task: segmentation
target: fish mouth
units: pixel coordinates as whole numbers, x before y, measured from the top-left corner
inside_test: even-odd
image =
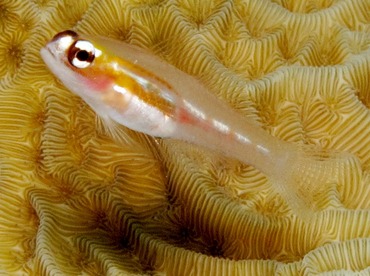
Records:
[[[55,58],[56,57],[54,52],[52,51],[48,45],[47,45],[43,47],[42,47],[40,52],[43,53],[47,52],[47,54],[48,54]]]
[[[48,45],[47,45],[43,47],[42,47],[40,51],[40,54],[45,63],[47,63],[47,61],[48,61],[50,57],[54,59],[56,58],[56,56],[54,52],[52,51]]]
[[[59,57],[62,52],[66,53],[71,45],[77,40],[79,36],[76,32],[69,30],[67,30],[56,34],[40,51],[42,56],[47,56],[48,55],[53,58],[56,59]]]

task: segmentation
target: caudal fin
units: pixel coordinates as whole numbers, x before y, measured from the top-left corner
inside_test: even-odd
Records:
[[[301,148],[292,154],[288,161],[281,165],[277,173],[271,179],[273,185],[290,207],[295,214],[305,220],[311,219],[314,216],[315,212],[320,210],[330,198],[336,188],[339,174],[348,159],[352,155],[345,153],[325,152],[310,148]]]

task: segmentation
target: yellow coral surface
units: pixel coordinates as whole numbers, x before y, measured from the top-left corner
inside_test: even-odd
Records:
[[[370,0],[213,0],[139,0],[85,1],[0,0],[0,274],[11,275],[144,275],[160,274],[175,275],[287,275],[329,273],[370,273]],[[319,199],[322,209],[310,223],[296,217],[265,176],[252,167],[178,141],[155,139],[122,127],[119,134],[123,142],[115,143],[95,117],[94,112],[80,99],[65,89],[47,69],[40,57],[39,50],[54,34],[66,29],[112,37],[149,49],[184,71],[200,79],[221,99],[245,116],[252,118],[272,135],[295,144],[308,144],[352,154],[335,172],[337,181],[325,187],[326,194]]]

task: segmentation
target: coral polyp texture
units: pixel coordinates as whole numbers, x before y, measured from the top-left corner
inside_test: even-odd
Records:
[[[11,275],[285,275],[331,273],[370,273],[370,0],[252,1],[145,0],[109,1],[20,1],[0,1],[0,274]],[[120,142],[113,138],[92,110],[79,98],[63,87],[44,65],[39,53],[40,49],[54,34],[69,28],[78,32],[111,37],[148,49],[185,72],[199,79],[219,98],[244,116],[251,118],[270,134],[290,143],[315,146],[325,152],[346,152],[346,159],[333,161],[332,182],[322,184],[322,190],[315,199],[320,208],[310,221],[296,215],[271,184],[267,177],[252,167],[180,141],[155,139],[122,127],[119,131]]]

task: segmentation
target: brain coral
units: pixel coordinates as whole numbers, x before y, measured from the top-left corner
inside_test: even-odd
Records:
[[[8,275],[129,275],[157,274],[180,275],[286,275],[330,273],[370,274],[370,0],[259,0],[216,0],[212,1],[188,0],[40,1],[4,1],[0,2],[0,170],[0,273]],[[184,71],[200,79],[221,99],[242,114],[253,119],[273,135],[292,143],[313,145],[352,154],[335,170],[336,182],[325,186],[325,195],[318,199],[322,209],[310,223],[301,220],[272,188],[267,178],[254,168],[178,141],[154,139],[122,127],[119,132],[121,143],[115,142],[85,103],[64,88],[46,68],[39,55],[40,49],[55,33],[65,29],[109,36],[149,49]]]

